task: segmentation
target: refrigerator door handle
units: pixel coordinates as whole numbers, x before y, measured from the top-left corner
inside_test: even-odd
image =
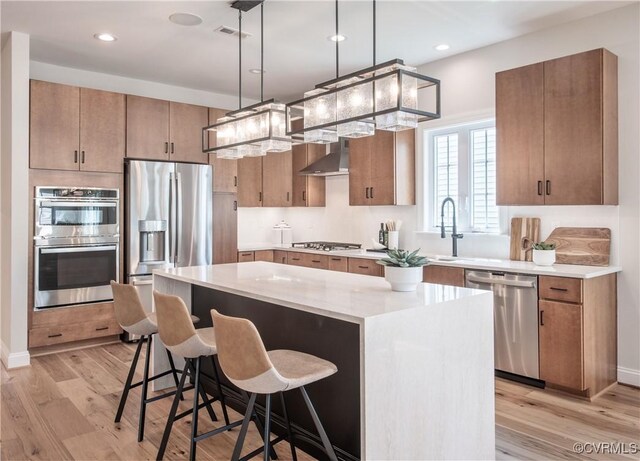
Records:
[[[169,263],[174,263],[175,261],[174,255],[175,249],[175,240],[176,228],[175,226],[176,222],[175,215],[176,211],[174,183],[173,177],[173,173],[169,173],[169,240]]]
[[[176,173],[175,181],[176,187],[176,223],[175,242],[175,246],[174,263],[179,264],[180,255],[179,254],[179,244],[181,236],[180,233],[182,229],[183,222],[182,205],[182,188],[181,173]]]

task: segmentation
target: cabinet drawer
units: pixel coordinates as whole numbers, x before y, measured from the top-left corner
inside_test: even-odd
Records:
[[[344,257],[340,257],[330,256],[328,262],[328,269],[333,271],[348,272],[348,258]]]
[[[540,299],[544,299],[576,303],[583,303],[582,290],[582,279],[560,277],[540,276],[539,279],[539,295]]]
[[[328,261],[329,257],[326,255],[313,254],[305,254],[303,259],[305,267],[310,267],[314,268],[328,270]]]
[[[461,287],[465,287],[465,272],[463,268],[429,265],[423,267],[423,281],[426,283],[438,284]]]
[[[363,275],[382,276],[383,274],[383,266],[377,264],[375,260],[370,259],[358,258],[348,258],[348,271],[351,273],[361,274]]]
[[[274,260],[274,254],[273,250],[260,250],[254,252],[254,261],[258,261],[273,262]]]
[[[294,252],[288,252],[287,255],[287,264],[292,265],[300,266],[304,266],[306,265],[305,261],[305,257],[308,256],[304,253]]]
[[[254,252],[252,251],[245,251],[243,252],[238,252],[238,262],[247,262],[254,261]]]
[[[88,322],[67,324],[57,326],[52,325],[34,328],[29,331],[29,347],[31,348],[96,338],[101,337],[121,334],[122,330],[115,320],[105,321],[96,320]]]

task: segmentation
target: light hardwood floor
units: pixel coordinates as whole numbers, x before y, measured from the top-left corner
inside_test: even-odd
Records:
[[[165,399],[148,406],[145,442],[139,444],[136,440],[139,394],[139,389],[133,390],[121,423],[114,424],[113,419],[122,387],[133,353],[132,347],[123,343],[33,358],[31,367],[10,371],[1,369],[1,460],[33,459],[38,460],[132,460],[155,459],[170,400]],[[497,379],[496,384],[496,459],[640,459],[640,454],[617,455],[611,454],[577,455],[572,448],[576,442],[619,442],[640,444],[640,390],[618,385],[591,403]],[[204,461],[229,459],[237,435],[236,431],[208,439],[198,444],[198,458]],[[188,455],[189,416],[175,424],[165,459],[186,459]],[[247,439],[246,451],[260,446],[259,436],[252,426]],[[281,444],[276,447],[281,460],[290,460],[288,446]],[[214,427],[204,412],[198,420],[203,431]],[[301,461],[313,459],[299,452]],[[186,399],[182,408],[189,408],[190,399]],[[232,412],[232,418],[240,418],[237,413]],[[217,402],[214,409],[220,414]]]

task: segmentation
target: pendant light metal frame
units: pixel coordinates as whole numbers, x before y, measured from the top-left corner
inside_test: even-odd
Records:
[[[229,112],[215,123],[202,129],[202,153],[215,153],[222,150],[235,150],[243,146],[250,146],[260,149],[260,157],[268,152],[281,152],[291,149],[270,149],[262,151],[262,143],[268,141],[276,141],[291,144],[293,140],[288,136],[279,136],[274,134],[274,124],[280,120],[283,124],[286,120],[286,114],[285,105],[277,103],[274,99],[263,100],[264,90],[264,50],[263,46],[264,40],[263,30],[264,26],[264,17],[263,13],[264,1],[254,1],[238,0],[230,6],[239,10],[239,101],[240,108]],[[242,55],[242,47],[241,43],[242,37],[241,27],[243,11],[248,11],[258,5],[261,5],[261,101],[246,107],[241,107]],[[258,127],[266,114],[267,132],[258,137],[233,142],[206,148],[206,141],[210,131],[216,132],[226,127],[233,126],[234,130],[239,122],[245,121],[255,118]],[[239,154],[231,158],[240,158],[243,156]]]
[[[359,121],[365,123],[376,124],[376,117],[396,112],[417,115],[417,123],[441,118],[441,101],[440,80],[405,69],[403,60],[395,59],[379,64],[375,64],[376,58],[376,4],[373,0],[373,66],[342,76],[338,76],[338,43],[336,43],[336,78],[316,85],[315,90],[323,90],[317,94],[296,100],[286,104],[286,135],[294,137],[302,135],[307,132],[325,129],[337,129],[338,125]],[[305,104],[335,94],[337,104],[337,94],[342,91],[359,86],[371,84],[372,111],[364,114],[338,120],[338,107],[335,108],[335,120],[297,129],[293,129],[293,121],[304,117],[304,110]],[[435,110],[434,112],[403,106],[403,81],[409,78],[416,79],[416,91],[432,88],[435,92]],[[375,82],[395,76],[398,88],[395,106],[379,110],[376,106]],[[338,34],[338,9],[336,0],[336,34]],[[357,78],[357,82],[345,83]],[[390,68],[386,73],[385,68]]]

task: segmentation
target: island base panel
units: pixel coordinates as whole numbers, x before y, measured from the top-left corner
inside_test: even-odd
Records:
[[[287,349],[308,353],[332,362],[338,367],[338,372],[332,376],[307,386],[307,390],[329,437],[340,457],[360,459],[361,448],[360,373],[360,328],[357,324],[313,314],[229,293],[193,285],[192,292],[192,312],[200,318],[198,328],[212,326],[210,311],[214,308],[226,315],[247,318],[255,324],[268,350]],[[296,389],[285,392],[287,408],[295,432],[309,436],[320,444],[316,429],[300,392]],[[304,442],[301,437],[295,444],[318,459],[325,459],[326,455],[311,444]],[[272,397],[272,411],[277,416],[283,416],[279,396]],[[208,376],[213,374],[211,360],[204,360],[203,370]],[[230,400],[229,405],[244,413],[244,406]],[[226,378],[222,377],[223,385],[238,390]],[[285,430],[274,424],[273,432],[281,435]],[[216,395],[216,389],[208,389],[212,395]],[[258,402],[263,406],[265,401],[263,396]]]

